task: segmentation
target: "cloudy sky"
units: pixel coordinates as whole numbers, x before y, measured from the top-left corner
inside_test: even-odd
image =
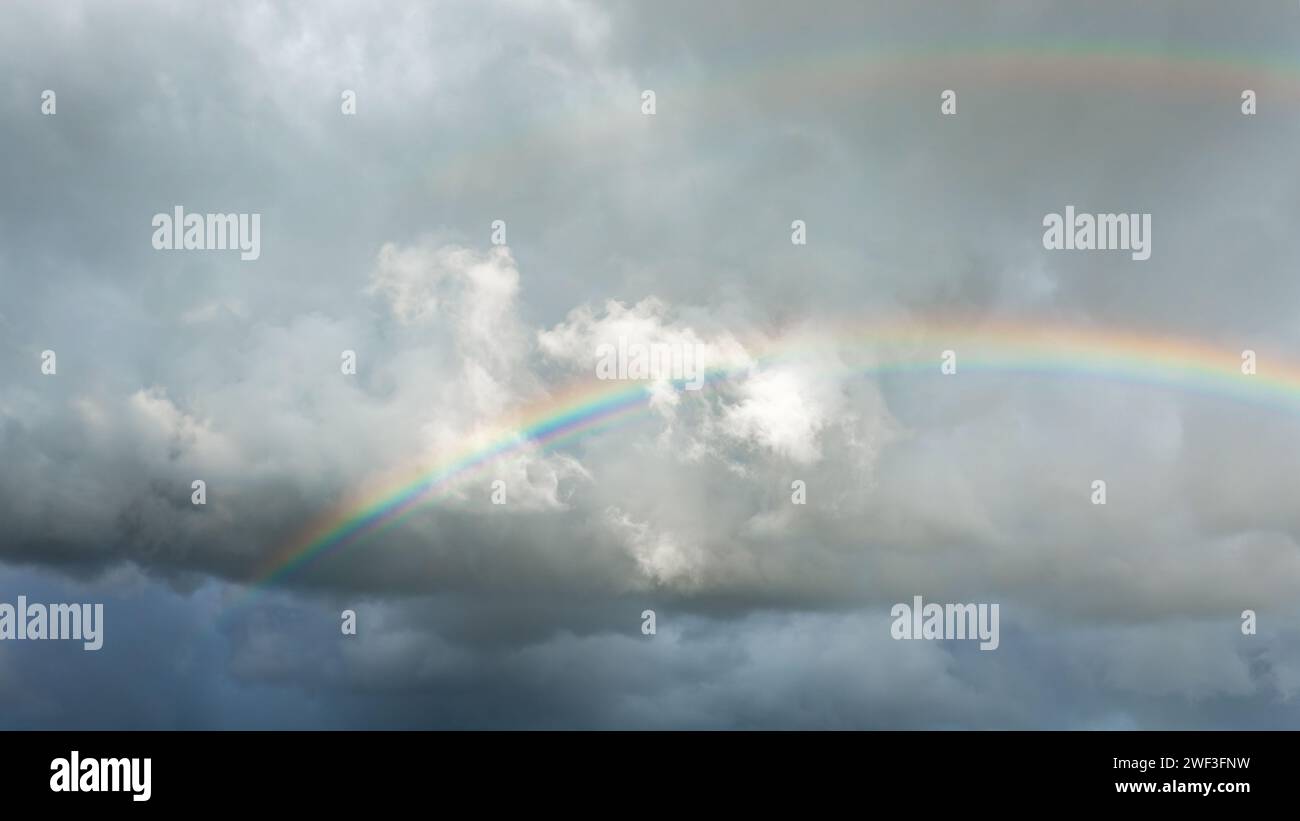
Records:
[[[966,327],[1082,328],[1099,338],[1172,338],[1228,354],[1258,350],[1260,373],[1300,373],[1300,162],[1300,6],[1294,3],[850,2],[474,2],[438,3],[5,3],[0,14],[0,601],[104,602],[104,648],[86,653],[78,642],[0,641],[0,725],[13,728],[1191,728],[1300,728],[1300,382],[1273,399],[1065,369],[939,371],[951,315]],[[692,344],[733,369],[698,393],[659,385],[646,412],[547,449],[522,447],[464,476],[387,526],[254,586],[307,529],[343,504],[489,444],[529,412],[591,387],[595,347],[621,336],[642,343]],[[1153,215],[1153,256],[1044,250],[1041,219],[1065,208]],[[1001,645],[891,639],[889,609],[920,594],[926,601],[998,603]],[[260,213],[261,253],[154,250],[151,219],[180,205],[190,212]],[[872,368],[896,354],[872,329],[915,326],[930,369]],[[191,505],[192,480],[207,482],[207,505]],[[1242,89],[1257,92],[1258,114],[1242,115]],[[357,635],[341,634],[342,610],[356,611]],[[942,90],[957,92],[956,114],[940,114]],[[1093,480],[1107,481],[1107,505],[1091,503]],[[1242,635],[1244,609],[1258,613],[1258,634]],[[807,245],[791,243],[791,221],[807,223]],[[491,504],[492,480],[506,482],[508,503]],[[357,374],[340,372],[343,350],[357,352]],[[341,112],[343,90],[356,92],[356,115]],[[793,481],[806,483],[807,504],[791,503]],[[643,635],[643,610],[656,611],[656,634]],[[506,244],[492,244],[492,221],[505,221]]]

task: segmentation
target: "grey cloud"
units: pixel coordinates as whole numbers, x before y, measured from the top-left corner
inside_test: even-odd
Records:
[[[838,341],[795,363],[748,371],[613,430],[493,463],[388,530],[312,562],[257,604],[226,613],[225,599],[322,513],[500,436],[502,416],[558,394],[587,368],[583,353],[622,307],[655,306],[644,333],[760,353],[833,328],[871,329],[866,317],[1026,320],[1195,339],[1228,350],[1259,349],[1262,375],[1297,361],[1293,78],[1282,72],[1300,29],[1300,12],[1268,4],[992,4],[572,3],[233,5],[9,3],[0,50],[0,590],[100,591],[123,620],[101,659],[19,644],[0,647],[0,685],[16,726],[1163,726],[1296,726],[1296,511],[1295,408],[1075,375],[868,373],[872,342]],[[1001,602],[1009,625],[999,652],[889,640],[884,612],[913,596]],[[1152,260],[1044,252],[1040,218],[1065,206],[1153,213]],[[148,219],[173,207],[262,213],[262,255],[153,252]],[[153,704],[129,689],[134,669],[172,686]],[[337,611],[360,606],[366,630],[354,641],[338,635]],[[647,606],[661,612],[661,635],[641,637],[636,616]],[[517,503],[496,510],[486,492],[504,474]],[[959,116],[940,119],[938,91],[959,90]],[[1239,115],[1242,87],[1261,93],[1257,117]],[[491,220],[508,222],[508,250],[489,246]],[[1260,636],[1240,636],[1239,614],[1259,610]],[[1109,481],[1108,505],[1087,503],[1092,478]],[[209,505],[188,504],[192,479],[208,481]],[[39,374],[40,351],[58,351],[58,377]],[[58,115],[38,114],[43,88],[58,90]],[[358,116],[339,114],[341,90],[358,91]],[[338,374],[343,349],[358,351],[357,377]],[[659,94],[655,118],[638,112],[643,87]],[[809,245],[789,244],[794,218],[808,221]],[[1115,62],[1070,62],[1113,44]],[[808,483],[809,505],[789,504],[794,479]]]

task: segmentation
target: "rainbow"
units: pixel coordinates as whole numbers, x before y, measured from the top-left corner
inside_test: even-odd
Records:
[[[571,389],[520,414],[531,420],[518,425],[498,424],[496,428],[508,427],[508,432],[492,439],[489,445],[463,451],[430,471],[416,471],[415,477],[402,481],[392,488],[357,499],[345,500],[324,514],[273,555],[272,560],[255,580],[255,587],[271,583],[309,562],[344,545],[392,526],[420,505],[451,489],[453,481],[519,451],[551,449],[586,433],[612,428],[648,411],[651,394],[644,384],[619,383],[612,391],[606,382],[596,387],[583,391]]]
[[[907,374],[940,378],[940,356],[946,349],[956,352],[958,376],[974,372],[1009,373],[1033,377],[1096,378],[1213,395],[1236,401],[1300,411],[1300,368],[1293,362],[1260,352],[1256,374],[1243,373],[1244,344],[1213,344],[1200,340],[1063,324],[1020,321],[976,321],[951,316],[923,322],[887,320],[836,326],[823,324],[814,332],[793,331],[776,338],[751,340],[744,348],[762,352],[744,362],[708,370],[704,387],[711,392],[766,368],[795,367],[825,370],[829,360],[839,379]],[[506,431],[483,446],[469,449],[378,492],[343,500],[275,551],[252,587],[270,585],[313,561],[382,532],[422,506],[437,500],[460,481],[511,454],[529,450],[545,450],[652,415],[650,387],[641,383],[585,381],[498,422],[497,429]]]
[[[862,94],[932,87],[936,112],[940,90],[984,85],[1050,93],[1156,93],[1180,95],[1183,100],[1218,100],[1235,112],[1243,89],[1254,89],[1262,100],[1300,102],[1300,56],[1280,48],[1276,51],[1196,47],[1164,40],[1003,37],[974,42],[947,40],[908,43],[891,40],[866,40],[846,29],[844,40],[809,51],[786,48],[781,37],[768,41],[773,48],[716,55],[720,69],[709,76],[695,76],[691,65],[659,76],[653,84],[660,97],[660,106],[700,113],[715,109],[718,98],[746,89],[807,105],[809,100],[830,101],[846,98],[860,106]],[[632,124],[643,120],[637,93],[615,100],[600,98],[579,106],[555,105],[552,116],[528,122],[527,126],[479,136],[471,149],[434,158],[426,174],[432,187],[476,175],[480,167],[494,167],[571,136],[578,123],[589,139],[625,140]]]

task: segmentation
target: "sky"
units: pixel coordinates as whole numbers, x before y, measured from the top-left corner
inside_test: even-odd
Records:
[[[1300,216],[1300,4],[1277,2],[592,2],[15,2],[0,8],[0,602],[103,602],[105,643],[0,640],[2,728],[1071,729],[1300,728],[1300,263],[1293,228]],[[660,378],[639,410],[545,447],[530,445],[527,424],[628,384],[597,380],[598,350],[620,339],[697,351],[720,374],[697,392]],[[1045,249],[1043,218],[1070,205],[1081,212],[1151,214],[1151,255]],[[1000,643],[895,639],[890,609],[917,596],[928,602],[998,604]],[[260,252],[155,249],[152,219],[184,212],[260,214]],[[312,539],[413,478],[445,476],[398,516],[332,543]],[[446,468],[503,440],[517,443],[468,471]],[[1171,363],[1211,363],[1218,378],[1170,371]],[[1257,352],[1258,374],[1234,371],[1244,350]]]

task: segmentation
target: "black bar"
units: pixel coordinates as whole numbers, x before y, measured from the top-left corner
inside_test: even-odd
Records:
[[[1247,802],[1280,802],[1290,799],[1297,737],[1291,732],[949,732],[736,733],[360,732],[7,732],[0,762],[7,807],[32,804],[46,808],[143,810],[172,809],[256,809],[270,805],[331,810],[439,802],[431,814],[449,813],[457,800],[478,808],[516,802],[538,811],[582,804],[613,810],[627,802],[681,809],[685,800],[794,807],[845,803],[865,809],[887,800],[979,808],[1041,808],[1045,806],[1184,807],[1194,801],[1214,811],[1233,811]],[[150,758],[149,800],[135,801],[131,792],[54,792],[52,762],[76,750],[83,769],[88,758]],[[1171,792],[1163,785],[1212,784],[1213,793]],[[1119,784],[1155,784],[1155,793],[1135,795]],[[602,805],[601,795],[620,795],[615,805]],[[1135,762],[1155,762],[1144,772]]]

